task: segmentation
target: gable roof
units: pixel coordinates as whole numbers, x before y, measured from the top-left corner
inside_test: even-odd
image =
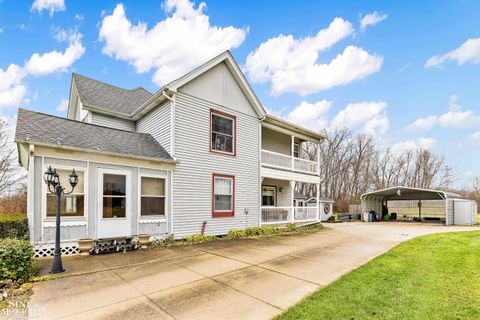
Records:
[[[186,74],[164,86],[153,95],[146,102],[133,112],[132,116],[134,120],[136,120],[158,105],[158,101],[165,98],[165,93],[171,92],[176,93],[177,89],[213,68],[224,61],[240,88],[244,93],[247,99],[253,107],[259,117],[265,116],[266,112],[247,80],[241,71],[238,65],[229,51],[227,50]]]
[[[137,109],[153,95],[142,87],[139,87],[131,90],[118,87],[96,80],[74,73],[72,75],[72,81],[74,83],[83,106],[87,108],[99,109],[111,113],[116,113],[125,116],[129,116],[133,111]]]
[[[174,162],[174,160],[166,150],[149,134],[132,132],[100,126],[32,111],[20,108],[18,113],[15,140],[18,143],[24,143],[54,146],[55,147],[78,148],[91,150],[98,152],[122,155],[135,158],[142,158],[160,161]]]

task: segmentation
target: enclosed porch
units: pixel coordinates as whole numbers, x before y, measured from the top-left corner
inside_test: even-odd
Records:
[[[319,186],[293,180],[284,180],[265,177],[266,178],[262,178],[261,221],[261,225],[275,224],[313,222],[320,220],[319,213],[318,196],[317,191]],[[313,198],[317,201],[305,201],[312,198],[312,192],[314,192]],[[308,185],[302,187],[302,183]]]

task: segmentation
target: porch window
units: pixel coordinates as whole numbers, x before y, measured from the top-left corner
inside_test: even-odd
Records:
[[[275,206],[276,198],[276,187],[272,186],[273,187],[268,186],[264,186],[262,189],[262,206]]]
[[[234,201],[235,177],[233,176],[214,174],[213,177],[213,217],[225,217],[234,215]]]
[[[75,217],[84,216],[84,172],[77,170],[76,171],[79,177],[79,181],[72,194],[67,195],[63,195],[61,199],[61,216],[66,217]],[[47,190],[46,198],[46,217],[55,217],[56,213],[56,196],[52,194]],[[66,187],[67,191],[70,191],[70,184],[68,180],[71,170],[67,170],[57,169],[57,173],[58,173],[60,177],[60,181],[61,185]]]
[[[103,179],[103,218],[126,218],[126,175],[110,174],[104,174]]]
[[[141,177],[141,216],[156,216],[165,215],[165,179],[160,178],[148,177]]]
[[[294,149],[293,154],[295,158],[299,158],[300,156],[300,144],[296,143],[294,143]]]
[[[218,152],[226,154],[235,155],[236,143],[236,117],[231,115],[226,114],[218,111],[211,110],[211,124],[210,133],[211,137],[210,150],[216,152]]]

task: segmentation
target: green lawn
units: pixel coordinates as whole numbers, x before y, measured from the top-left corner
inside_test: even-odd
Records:
[[[328,286],[320,290],[279,316],[278,319],[420,319],[480,319],[480,231],[440,234],[425,236],[408,241],[355,270]]]

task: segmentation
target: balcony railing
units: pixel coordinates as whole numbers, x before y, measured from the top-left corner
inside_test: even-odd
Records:
[[[261,161],[263,165],[276,168],[285,169],[293,171],[311,174],[318,174],[318,162],[314,161],[298,158],[262,149],[261,155],[262,155]]]
[[[261,208],[262,214],[261,224],[275,224],[288,223],[308,221],[315,221],[317,218],[317,207],[275,207],[267,206]]]

